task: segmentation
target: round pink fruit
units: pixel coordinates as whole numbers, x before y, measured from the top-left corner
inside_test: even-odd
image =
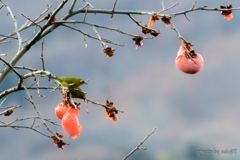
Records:
[[[190,59],[185,50],[181,45],[180,48],[178,52],[177,57],[175,61],[176,64],[179,69],[183,72],[189,74],[194,74],[200,71],[204,64],[204,62],[203,57],[199,54],[194,52],[194,50],[191,50],[189,54],[191,57]]]

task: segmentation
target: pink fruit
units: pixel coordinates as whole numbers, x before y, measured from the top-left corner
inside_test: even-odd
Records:
[[[68,109],[68,106],[67,106],[62,103],[60,103],[55,109],[56,116],[60,119],[62,119],[64,115]]]
[[[175,61],[176,64],[179,69],[183,72],[189,74],[194,74],[200,71],[203,66],[204,62],[204,61],[201,55],[197,53],[194,52],[194,50],[190,49],[190,53],[188,54],[192,57],[191,58],[188,56],[186,51],[181,45],[180,48],[178,52],[177,57]]]
[[[77,109],[70,107],[69,108],[65,114],[64,115],[62,119],[62,126],[65,131],[69,134],[69,136],[73,138],[73,139],[78,137],[82,129],[81,125],[79,124],[78,117],[78,109]]]

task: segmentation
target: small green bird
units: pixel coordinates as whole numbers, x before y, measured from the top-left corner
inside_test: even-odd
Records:
[[[84,84],[87,84],[85,81],[79,78],[69,77],[56,77],[58,78],[53,78],[55,79],[64,87],[71,88],[75,88],[79,87]]]
[[[71,98],[79,98],[85,100],[86,98],[86,93],[85,93],[79,88],[69,88],[69,90]]]

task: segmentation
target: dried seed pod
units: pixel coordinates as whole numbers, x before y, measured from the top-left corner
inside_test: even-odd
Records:
[[[149,27],[151,28],[153,23],[155,23],[157,19],[158,21],[159,19],[159,18],[157,14],[156,13],[152,14],[152,15],[149,22]]]
[[[59,133],[56,132],[56,134],[59,138],[56,137],[56,136],[51,136],[52,139],[52,138],[55,144],[57,145],[58,148],[61,148],[64,149],[64,147],[63,146],[66,145],[67,143],[65,143],[62,138],[63,138],[63,135],[60,135]],[[61,138],[59,139],[59,138]]]
[[[167,26],[172,24],[170,20],[171,20],[171,17],[169,16],[163,16],[161,19]]]
[[[117,121],[118,117],[117,116],[118,112],[114,106],[113,108],[113,102],[109,102],[107,99],[106,103],[106,107],[107,106],[110,108],[106,108],[106,118],[109,118],[113,120],[115,124]]]
[[[131,39],[135,42],[134,44],[140,47],[143,45],[143,41],[142,43],[143,38],[140,36],[138,36]]]
[[[114,54],[115,50],[113,48],[109,47],[108,47],[103,50],[106,55],[110,57],[112,57]]]
[[[228,9],[230,10],[221,11],[221,13],[223,16],[224,17],[228,20],[231,20],[233,17],[231,7],[232,9],[232,5],[227,5],[229,6],[220,6],[221,9]]]

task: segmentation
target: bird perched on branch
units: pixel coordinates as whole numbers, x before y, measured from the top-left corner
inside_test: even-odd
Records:
[[[79,78],[69,77],[55,77],[57,78],[52,78],[58,81],[63,87],[67,87],[69,89],[73,88],[77,88],[84,84],[87,84],[85,81]]]
[[[84,92],[79,88],[69,88],[69,90],[71,98],[79,98],[85,100],[86,100],[86,93]]]

